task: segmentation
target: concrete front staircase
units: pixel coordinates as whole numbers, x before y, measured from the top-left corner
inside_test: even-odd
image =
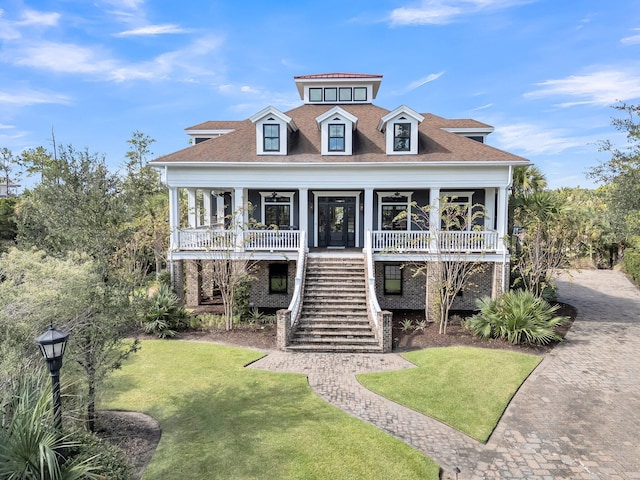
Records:
[[[308,257],[305,278],[302,308],[300,318],[287,350],[292,351],[319,352],[382,352],[369,322],[366,295],[366,286],[364,256],[335,256],[319,255]]]

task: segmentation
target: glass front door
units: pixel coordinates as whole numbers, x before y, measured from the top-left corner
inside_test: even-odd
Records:
[[[355,247],[356,201],[355,197],[318,197],[318,247]]]

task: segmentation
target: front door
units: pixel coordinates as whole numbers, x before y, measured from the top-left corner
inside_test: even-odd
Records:
[[[355,227],[356,201],[355,197],[318,197],[318,247],[332,247],[336,248],[355,247]]]

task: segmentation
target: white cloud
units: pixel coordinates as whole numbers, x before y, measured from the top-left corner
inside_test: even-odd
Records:
[[[52,26],[56,26],[60,17],[60,13],[50,12],[41,12],[33,10],[25,10],[22,14],[22,20],[15,22],[19,25],[31,25]]]
[[[115,35],[119,37],[134,36],[151,36],[169,34],[178,34],[187,33],[190,31],[188,30],[172,24],[162,24],[158,25],[149,25],[142,27],[125,31]]]
[[[638,34],[632,35],[621,39],[621,43],[628,45],[636,44],[640,44],[640,33]],[[640,29],[637,28],[633,30],[636,31],[640,31]]]
[[[435,25],[452,23],[462,16],[475,14],[485,11],[492,11],[530,3],[536,0],[423,0],[420,6],[416,7],[403,7],[395,9],[391,12],[389,18],[391,25]]]
[[[10,92],[8,91],[0,91],[0,104],[6,104],[16,106],[27,106],[37,104],[67,104],[71,103],[70,98],[64,95],[56,94],[28,89],[22,89],[24,90]],[[3,126],[3,128],[11,128],[8,126]]]
[[[435,73],[430,74],[425,77],[415,81],[411,83],[406,87],[405,92],[408,92],[416,89],[426,84],[436,80],[442,76],[446,72],[442,71],[441,72]]]
[[[183,79],[212,75],[211,67],[212,61],[204,62],[200,59],[209,55],[218,49],[222,42],[220,38],[209,36],[199,39],[185,48],[164,53],[152,59],[138,63],[128,63],[113,56],[99,47],[82,46],[68,43],[44,42],[37,42],[25,44],[6,52],[6,60],[17,65],[25,66],[57,73],[86,75],[101,80],[121,82],[138,79],[159,80],[168,78]]]
[[[536,99],[550,97],[567,97],[577,99],[572,101],[565,101],[555,105],[561,107],[568,107],[578,105],[586,105],[609,106],[620,101],[625,101],[640,97],[640,71],[610,70],[605,70],[583,75],[574,75],[560,79],[547,80],[537,84],[541,88],[525,94],[525,98]]]
[[[471,108],[470,112],[473,112],[487,109],[493,107],[494,104],[493,103],[489,103],[472,109]]]
[[[589,137],[585,137],[573,136],[568,130],[559,128],[555,129],[546,127],[542,125],[530,123],[514,123],[516,124],[504,125],[496,128],[493,137],[499,145],[499,148],[521,154],[525,156],[530,155],[555,155],[574,148],[586,147],[591,144],[595,143],[595,140]]]
[[[0,122],[0,130],[5,129],[12,129],[16,127],[12,125],[8,125],[2,124]]]

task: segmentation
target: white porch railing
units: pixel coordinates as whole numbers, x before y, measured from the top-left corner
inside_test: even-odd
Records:
[[[372,236],[368,231],[365,237],[365,246],[364,250],[366,266],[367,297],[369,313],[377,330],[378,328],[378,315],[381,310],[377,298],[375,287],[375,273],[372,252],[373,254],[371,242]]]
[[[301,231],[275,230],[248,230],[243,232],[244,236],[244,243],[245,249],[252,250],[298,250],[301,244]]]
[[[291,313],[290,324],[290,328],[294,325],[299,315],[301,306],[303,289],[304,289],[304,277],[306,269],[306,257],[307,249],[305,246],[305,235],[303,231],[300,234],[300,246],[298,250],[298,255],[296,267],[295,285],[294,290],[288,309]]]
[[[235,248],[235,232],[228,230],[196,229],[180,229],[178,232],[178,238],[179,250],[227,250]]]
[[[444,252],[479,252],[496,251],[498,247],[498,233],[494,231],[442,231],[437,234],[440,245],[440,250]]]
[[[241,238],[236,242],[236,232],[232,230],[198,229],[179,229],[178,234],[178,249],[182,251],[208,251],[235,250],[239,248],[246,250],[261,251],[295,251],[299,249],[301,244],[301,231],[273,230],[246,230],[241,232]]]
[[[442,252],[490,252],[497,251],[499,247],[497,231],[441,231],[433,232],[421,231],[372,231],[372,248],[374,252],[386,251],[390,253],[419,252],[433,252],[438,249]],[[438,241],[438,246],[434,243]]]

